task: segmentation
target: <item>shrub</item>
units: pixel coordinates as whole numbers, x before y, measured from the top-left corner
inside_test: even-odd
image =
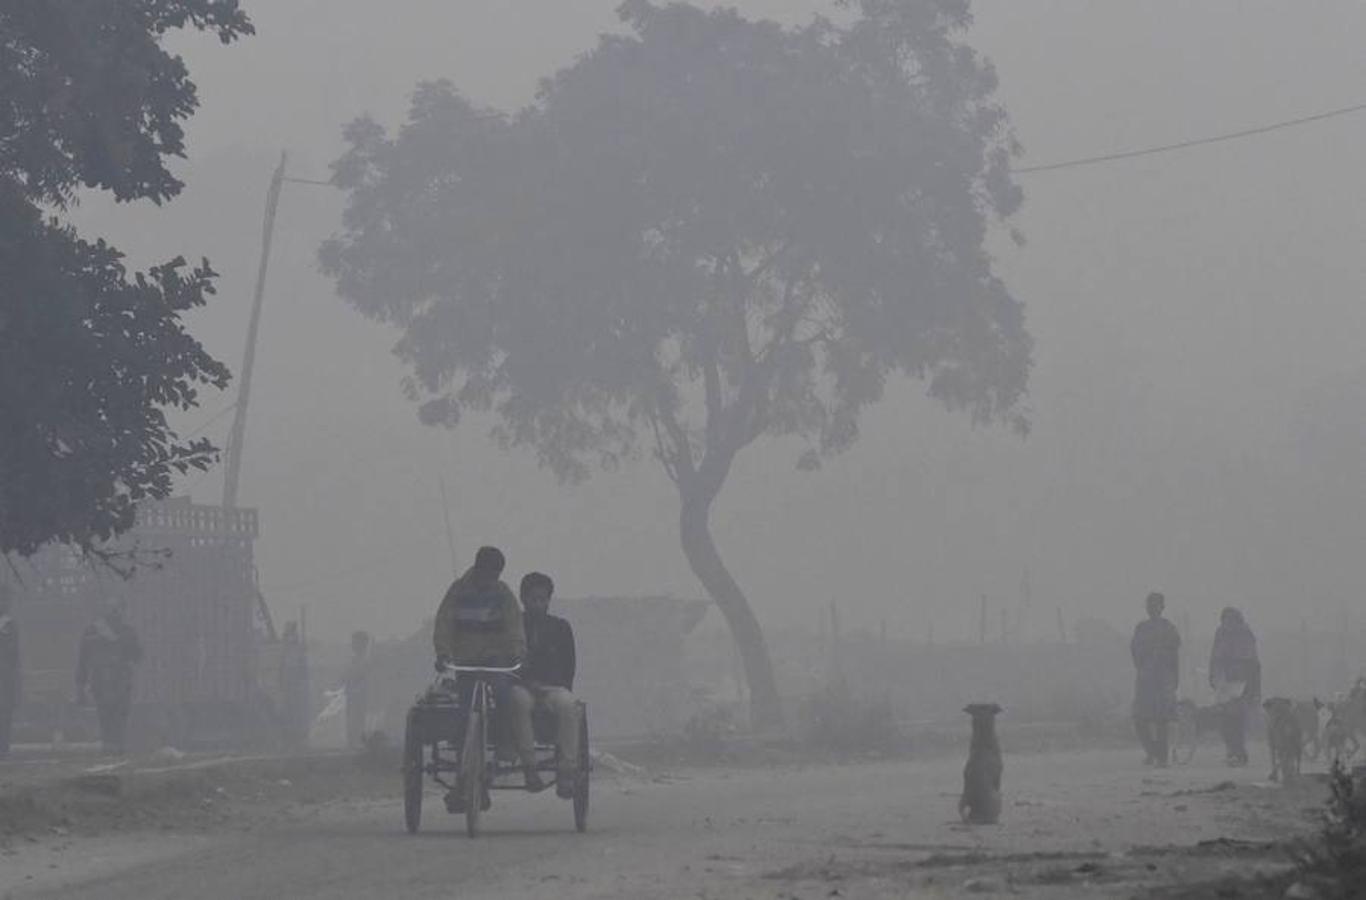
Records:
[[[803,738],[810,746],[839,753],[890,753],[900,748],[902,737],[896,723],[890,697],[885,694],[866,699],[855,697],[844,679],[837,678],[828,683],[821,691],[806,699],[802,710]]]

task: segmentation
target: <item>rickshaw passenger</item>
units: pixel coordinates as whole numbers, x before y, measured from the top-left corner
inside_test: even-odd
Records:
[[[544,573],[534,572],[523,577],[519,590],[525,613],[525,625],[528,654],[522,673],[522,679],[530,693],[518,692],[513,702],[525,703],[527,709],[518,711],[518,718],[531,715],[532,705],[550,711],[554,718],[559,756],[556,791],[561,798],[573,798],[580,742],[580,721],[577,703],[572,691],[576,670],[576,649],[572,628],[566,619],[548,614],[548,607],[554,591],[553,581]]]
[[[441,603],[436,618],[433,636],[438,668],[448,664],[475,666],[506,667],[525,659],[527,646],[521,610],[516,597],[500,577],[506,564],[504,554],[495,547],[482,547],[476,554],[474,565],[450,586]],[[518,759],[522,763],[527,790],[540,791],[545,786],[537,770],[530,714],[531,701],[527,690],[507,675],[489,677],[499,706],[506,712]]]

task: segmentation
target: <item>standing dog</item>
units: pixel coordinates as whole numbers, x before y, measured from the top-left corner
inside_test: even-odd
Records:
[[[969,755],[964,771],[964,786],[959,805],[960,816],[966,824],[997,824],[1001,809],[1002,756],[995,728],[995,716],[1002,711],[996,703],[974,703],[964,709],[972,718],[972,733]]]
[[[1268,742],[1271,757],[1272,767],[1269,780],[1290,783],[1299,777],[1304,744],[1302,727],[1293,702],[1285,698],[1267,698],[1262,705],[1266,713]]]
[[[1317,760],[1322,750],[1321,741],[1321,728],[1319,716],[1320,705],[1317,700],[1300,700],[1294,702],[1294,714],[1300,724],[1304,757],[1311,761]]]

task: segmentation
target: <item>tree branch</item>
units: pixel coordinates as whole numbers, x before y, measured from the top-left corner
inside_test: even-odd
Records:
[[[656,455],[665,471],[666,475],[678,486],[679,478],[677,462],[674,454],[670,453],[666,446],[658,415],[652,412],[648,416],[653,432],[656,445]]]

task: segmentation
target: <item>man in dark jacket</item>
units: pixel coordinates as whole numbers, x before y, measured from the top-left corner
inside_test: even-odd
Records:
[[[520,585],[520,595],[524,610],[528,655],[523,671],[523,682],[528,692],[515,698],[522,703],[527,697],[538,707],[550,711],[556,723],[556,740],[559,750],[559,763],[556,781],[557,794],[565,799],[573,797],[580,746],[580,723],[578,705],[572,691],[576,670],[576,649],[572,628],[566,619],[548,614],[548,608],[554,589],[553,581],[544,573],[534,572],[524,576]]]
[[[0,579],[0,760],[9,755],[12,720],[18,705],[20,689],[19,646],[19,635],[18,626],[12,611],[9,589],[4,581]]]
[[[1165,767],[1169,761],[1168,740],[1169,723],[1174,717],[1180,665],[1179,649],[1181,641],[1175,626],[1163,616],[1166,598],[1160,593],[1150,593],[1146,602],[1148,619],[1136,626],[1131,643],[1131,653],[1136,671],[1133,717],[1135,728],[1146,754],[1145,764]]]
[[[448,663],[467,666],[509,667],[526,659],[526,642],[521,609],[516,596],[500,578],[506,563],[504,554],[495,547],[482,547],[477,553],[473,567],[451,585],[440,604],[434,627],[434,647],[439,668]],[[530,700],[524,688],[514,684],[506,677],[490,677],[497,704],[513,712],[507,718],[528,789],[538,791],[545,787],[537,771],[529,708]]]
[[[134,666],[143,658],[143,652],[137,634],[125,620],[121,603],[112,599],[107,602],[105,612],[86,629],[80,641],[76,679],[78,705],[84,705],[88,689],[93,695],[98,717],[103,748],[106,753],[123,753],[126,745],[126,727],[131,708]]]

